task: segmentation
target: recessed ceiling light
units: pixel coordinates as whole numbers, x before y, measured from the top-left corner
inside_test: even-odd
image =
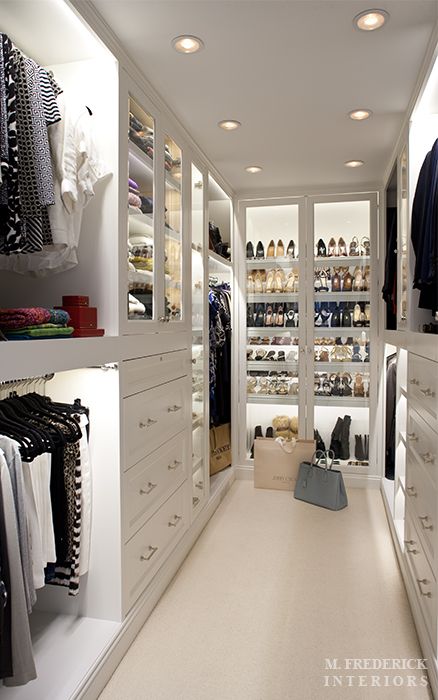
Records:
[[[203,41],[199,38],[191,35],[182,35],[175,37],[172,41],[172,45],[175,50],[181,53],[188,54],[197,52],[202,49],[204,45]]]
[[[370,9],[362,12],[355,16],[353,22],[357,28],[363,31],[372,31],[381,28],[389,18],[389,13],[381,9]]]
[[[245,167],[245,170],[249,173],[253,174],[258,173],[262,171],[262,167],[260,166],[252,165],[254,166],[249,166]]]
[[[236,120],[229,119],[227,120],[223,120],[219,122],[218,121],[218,126],[223,129],[226,130],[232,130],[236,129],[241,126],[241,122],[240,122]]]
[[[360,108],[362,109],[357,109],[350,112],[349,113],[349,117],[353,120],[361,121],[369,118],[373,115],[371,110]]]
[[[350,161],[346,161],[344,164],[346,167],[355,168],[362,166],[364,163],[364,161],[360,160],[348,160]]]

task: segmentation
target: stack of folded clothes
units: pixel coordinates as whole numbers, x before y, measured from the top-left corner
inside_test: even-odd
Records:
[[[8,340],[20,340],[39,339],[62,338],[69,337],[74,333],[74,328],[68,325],[70,320],[69,314],[63,310],[42,308],[43,307],[31,307],[29,308],[22,308],[0,309],[0,329]]]
[[[154,143],[153,130],[150,128],[144,125],[130,112],[130,119],[129,138],[145,153],[152,159],[154,155]]]
[[[128,177],[129,194],[128,195],[128,204],[132,207],[138,210],[138,213],[141,213],[141,205],[142,203],[139,194],[140,194],[138,185],[135,181]]]

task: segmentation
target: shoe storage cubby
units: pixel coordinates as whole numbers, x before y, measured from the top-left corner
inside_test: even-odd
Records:
[[[370,442],[370,411],[376,399],[374,388],[375,378],[372,359],[374,293],[372,270],[373,251],[376,240],[376,198],[372,195],[347,195],[332,197],[304,197],[293,200],[249,202],[244,205],[240,220],[246,263],[240,278],[242,288],[246,290],[243,325],[245,338],[246,366],[245,378],[247,432],[240,456],[250,465],[253,442],[256,435],[266,437],[266,429],[275,436],[277,419],[288,415],[301,438],[311,439],[317,436],[320,445],[334,450],[337,465],[348,473],[362,475],[372,473],[374,467]]]

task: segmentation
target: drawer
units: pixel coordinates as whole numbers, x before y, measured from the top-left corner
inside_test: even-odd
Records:
[[[161,507],[155,514],[124,547],[123,557],[124,561],[124,594],[125,606],[128,610],[143,591],[184,533],[188,525],[186,484],[183,484]]]
[[[412,403],[420,414],[431,426],[434,430],[438,431],[438,363],[421,357],[413,353],[409,353],[408,358],[408,396]]]
[[[155,452],[140,461],[123,475],[123,537],[125,542],[129,540],[157,509],[183,482],[187,476],[187,461],[186,457],[187,443],[187,433],[182,433]]]
[[[408,562],[408,569],[413,581],[414,586],[433,647],[435,655],[437,651],[437,588],[435,579],[432,571],[429,565],[416,529],[410,516],[409,507],[406,512],[405,527],[405,546],[404,555]]]
[[[205,499],[206,495],[206,488],[204,472],[202,465],[192,476],[192,501],[193,511],[198,510],[201,505]]]
[[[129,468],[180,432],[190,423],[187,383],[186,379],[180,379],[123,399],[124,437],[124,461],[125,469]]]
[[[408,411],[408,421],[407,440],[411,451],[419,463],[421,463],[435,486],[437,485],[438,455],[438,436],[410,405]]]
[[[417,461],[411,450],[408,448],[406,466],[406,489],[407,499],[411,507],[412,516],[423,543],[424,548],[432,563],[435,557],[436,547],[437,519],[436,488],[435,489],[423,467]]]
[[[122,364],[122,396],[128,396],[158,386],[162,384],[182,377],[188,374],[189,367],[191,367],[189,355],[186,350],[181,350],[135,359],[124,361]]]

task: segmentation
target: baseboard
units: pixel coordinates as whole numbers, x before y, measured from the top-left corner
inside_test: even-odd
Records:
[[[381,477],[376,475],[359,474],[343,473],[345,483],[348,488],[359,488],[380,489]],[[254,470],[252,466],[246,465],[238,465],[235,467],[236,479],[253,481],[254,477]]]
[[[158,602],[173,579],[203,530],[235,480],[235,473],[231,471],[228,478],[214,494],[180,541],[174,551],[160,569],[143,594],[132,608],[123,622],[120,631],[96,662],[71,700],[95,700],[100,694]]]
[[[254,477],[254,471],[253,467],[249,466],[237,466],[236,465],[235,470],[236,479],[241,480],[248,480],[253,481]]]
[[[384,488],[382,482],[381,489],[381,493],[396,555],[408,598],[423,657],[427,662],[430,687],[434,699],[438,700],[438,665],[434,652],[418,601],[416,591],[404,559],[397,534]]]

